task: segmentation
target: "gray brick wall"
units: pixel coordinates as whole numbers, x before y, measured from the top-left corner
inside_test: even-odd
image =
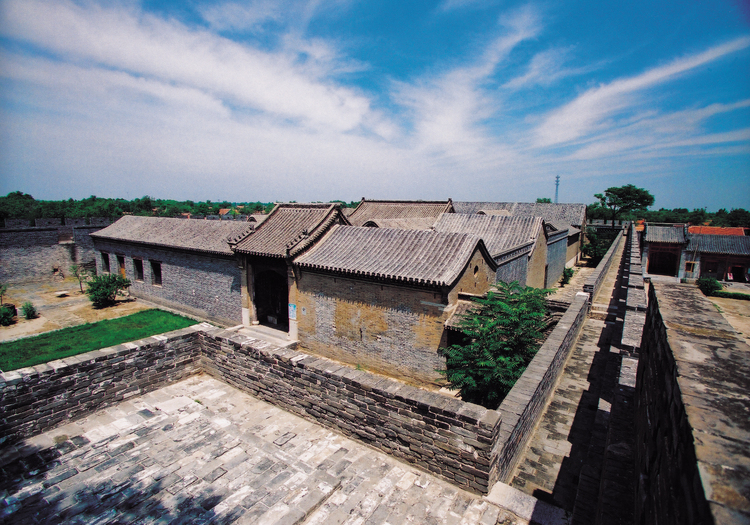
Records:
[[[525,447],[541,417],[548,400],[554,391],[555,386],[585,321],[589,306],[588,300],[584,297],[576,297],[529,365],[498,409],[503,418],[496,446],[499,450],[493,457],[491,480],[509,483],[513,470],[523,454]]]
[[[56,426],[82,417],[131,397],[151,391],[169,383],[199,372],[200,345],[196,343],[196,326],[126,344],[82,354],[40,365],[0,374],[0,442],[11,443],[38,434]]]
[[[97,273],[103,273],[101,252],[109,253],[111,272],[118,272],[116,255],[123,255],[125,259],[126,277],[132,282],[130,294],[224,325],[234,325],[242,323],[241,296],[241,276],[237,260],[233,257],[164,249],[142,245],[119,243],[95,239]],[[161,262],[162,286],[152,284],[152,261]],[[140,281],[136,280],[133,258],[140,258],[143,262],[144,279]]]
[[[547,249],[547,279],[545,284],[545,288],[549,288],[554,287],[561,277],[566,264],[567,244],[567,235],[551,236]]]
[[[514,281],[518,281],[520,285],[525,286],[526,282],[528,267],[528,255],[524,253],[520,256],[512,260],[501,263],[496,272],[496,282],[504,282],[509,283]]]
[[[499,428],[500,416],[498,412],[348,367],[327,359],[312,356],[293,350],[257,346],[257,341],[233,332],[217,330],[203,334],[204,359],[203,366],[208,373],[259,398],[328,427],[422,468],[473,492],[484,493],[488,492],[492,448]]]

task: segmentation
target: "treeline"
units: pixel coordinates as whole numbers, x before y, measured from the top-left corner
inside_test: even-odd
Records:
[[[58,201],[36,200],[30,195],[17,191],[0,198],[0,219],[26,219],[31,220],[41,218],[73,218],[104,217],[117,218],[123,215],[132,215],[174,217],[186,213],[203,216],[220,214],[220,210],[230,210],[231,214],[269,213],[273,208],[274,203],[257,202],[202,201],[159,199],[147,196],[130,200],[119,198],[101,198],[94,196],[79,200],[70,199]],[[348,202],[339,201],[344,207],[355,207],[360,201]]]
[[[667,209],[662,208],[657,211],[636,211],[619,215],[617,220],[631,220],[644,219],[648,222],[655,223],[688,223],[694,225],[702,225],[707,223],[712,226],[727,227],[741,227],[750,228],[750,211],[740,208],[730,210],[720,209],[716,212],[708,212],[701,207],[692,211],[684,208]],[[611,220],[611,212],[606,208],[602,207],[598,202],[587,207],[587,220],[599,219],[606,220]]]

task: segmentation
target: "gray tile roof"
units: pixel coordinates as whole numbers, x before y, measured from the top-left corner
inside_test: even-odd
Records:
[[[683,244],[687,242],[685,234],[685,230],[683,225],[669,226],[658,226],[646,224],[645,242],[667,243],[674,244]]]
[[[551,222],[559,221],[579,228],[583,225],[586,215],[586,205],[579,203],[532,203],[510,202],[454,202],[453,205],[456,213],[478,213],[482,211],[487,214],[493,211],[506,211],[512,216],[541,217],[546,221]]]
[[[234,221],[213,221],[190,219],[131,216],[124,216],[111,225],[90,235],[95,238],[137,243],[163,247],[176,248],[226,255],[233,255],[228,243],[228,238],[243,234],[252,229],[252,224]]]
[[[326,236],[306,253],[295,260],[296,266],[373,278],[427,285],[450,286],[459,278],[476,249],[480,249],[494,272],[495,264],[481,240],[476,236],[465,234],[415,230],[405,230],[347,226],[334,226]]]
[[[347,222],[338,204],[303,204],[291,203],[277,205],[262,223],[256,226],[255,230],[241,238],[233,239],[234,250],[239,253],[253,255],[285,258],[294,256],[302,252],[318,239],[334,224]]]
[[[363,199],[355,210],[347,217],[353,226],[362,226],[368,221],[375,219],[431,218],[437,218],[441,213],[453,211],[452,203],[450,200],[444,201],[401,201],[367,200]]]
[[[737,255],[750,256],[750,236],[707,235],[703,234],[690,234],[687,249],[690,252],[730,255]]]
[[[431,228],[435,222],[435,217],[407,217],[409,218],[387,219],[382,219],[378,218],[369,220],[362,226],[385,228],[404,229],[423,230],[427,230]]]
[[[542,231],[544,221],[539,217],[511,217],[496,215],[487,215],[444,213],[439,217],[434,226],[435,231],[443,232],[466,233],[476,235],[482,238],[489,252],[495,257],[509,249],[536,241]]]

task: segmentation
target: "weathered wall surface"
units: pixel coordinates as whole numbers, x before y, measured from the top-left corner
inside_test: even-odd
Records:
[[[561,277],[566,264],[567,244],[567,234],[558,235],[550,234],[550,238],[547,247],[547,276],[545,284],[545,288],[549,288],[554,287]]]
[[[590,295],[592,300],[596,295],[600,288],[614,259],[616,254],[621,248],[624,236],[628,235],[629,230],[624,230],[622,235],[617,235],[613,241],[610,247],[594,271],[588,277],[584,284],[583,290]]]
[[[588,298],[579,295],[574,300],[527,368],[498,409],[502,416],[501,426],[492,456],[493,460],[491,475],[492,482],[496,481],[509,482],[513,471],[545,408],[585,321],[589,306]]]
[[[436,382],[443,378],[435,370],[445,369],[445,358],[438,353],[445,334],[444,324],[450,313],[448,306],[457,303],[459,293],[483,294],[494,280],[494,273],[477,251],[456,285],[449,291],[368,281],[300,270],[294,298],[297,302],[298,338],[301,347],[315,353],[411,382]]]
[[[545,288],[545,268],[547,264],[547,250],[546,237],[542,231],[537,240],[528,263],[528,268],[526,281],[526,285],[536,288]]]
[[[500,416],[498,412],[347,367],[329,360],[304,354],[298,351],[258,346],[256,341],[232,332],[214,331],[203,335],[204,355],[203,366],[208,373],[259,398],[326,426],[420,467],[474,492],[486,493],[488,489],[492,444],[499,426]]]
[[[499,265],[496,271],[496,282],[501,282],[510,283],[516,281],[522,286],[526,285],[527,274],[528,270],[528,252],[523,250],[518,250],[519,255],[515,252],[507,257],[497,261]]]
[[[131,281],[130,294],[224,325],[234,325],[242,323],[241,296],[241,276],[238,261],[232,257],[162,249],[145,246],[101,240],[94,241],[98,254],[96,258],[97,272],[101,273],[105,271],[102,262],[101,251],[109,254],[111,272],[118,272],[116,255],[125,256],[126,277]],[[161,263],[162,284],[158,285],[152,284],[152,260]],[[143,280],[136,280],[133,258],[142,259],[143,271]]]
[[[40,365],[0,374],[0,443],[9,443],[38,434],[59,424],[82,417],[133,396],[145,393],[198,372],[200,349],[196,335],[199,325],[142,340],[86,353]]]
[[[53,226],[0,229],[0,281],[16,283],[51,279],[55,268],[60,268],[67,277],[71,264],[93,264],[95,257],[92,240],[88,234],[100,230],[104,226],[60,226],[61,219],[38,219],[38,223],[45,224],[52,222]]]
[[[657,524],[737,524],[750,523],[750,348],[693,285],[653,283],[649,291],[649,303],[642,341],[636,386],[636,469],[640,480],[636,502],[636,523],[646,525]]]

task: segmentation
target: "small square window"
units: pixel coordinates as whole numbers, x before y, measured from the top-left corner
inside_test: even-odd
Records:
[[[686,262],[685,269],[685,271],[689,273],[693,273],[695,271],[695,267],[696,263],[694,262]]]
[[[150,261],[151,267],[151,277],[152,275],[151,281],[153,285],[162,286],[162,276],[161,263],[157,261]]]
[[[101,253],[103,271],[107,273],[110,273],[110,263],[109,254],[105,252]]]
[[[140,259],[133,259],[135,279],[137,281],[143,281],[144,272],[143,271],[143,261]]]

